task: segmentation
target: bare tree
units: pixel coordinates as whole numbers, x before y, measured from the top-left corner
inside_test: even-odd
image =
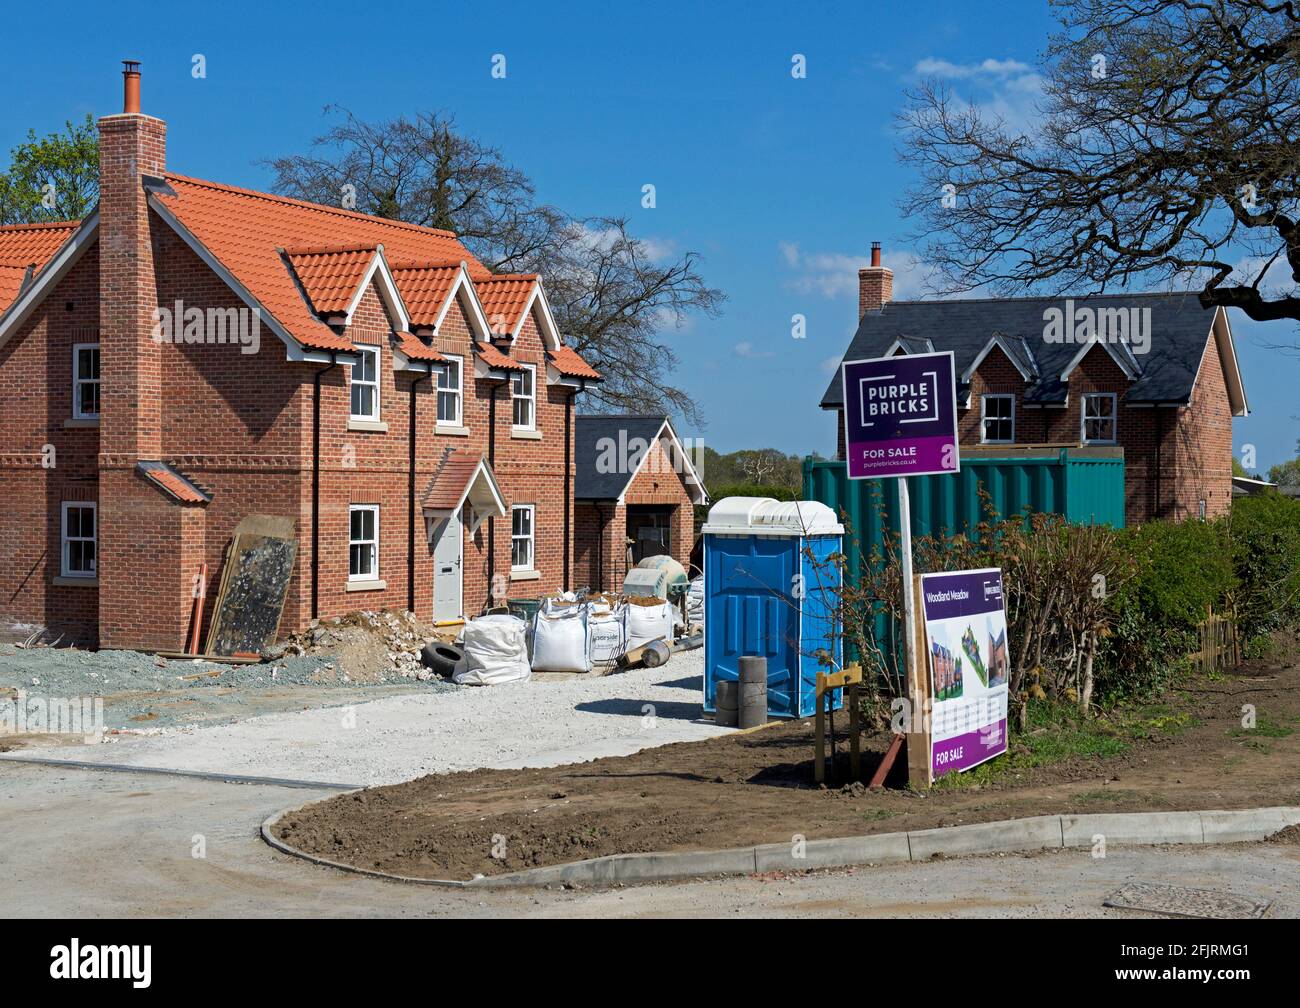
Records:
[[[955,100],[946,88],[929,81],[911,93],[903,118],[903,160],[918,167],[921,180],[902,203],[936,270],[937,286],[948,292],[984,286],[996,291],[1095,289],[1166,283],[1197,286],[1202,305],[1238,307],[1254,320],[1300,319],[1300,177],[1300,14],[1292,3],[1251,0],[1053,0],[1062,26],[1051,40],[1043,62],[1043,92],[1037,124],[1024,131]]]
[[[693,311],[715,317],[726,296],[706,285],[699,271],[699,256],[691,252],[667,260],[653,255],[650,246],[628,233],[627,220],[614,218],[576,218],[535,201],[534,185],[524,173],[506,163],[500,151],[458,133],[453,118],[435,111],[378,123],[366,123],[333,105],[325,110],[343,119],[313,143],[310,154],[284,156],[264,162],[275,171],[274,191],[320,203],[339,204],[345,192],[354,192],[358,211],[453,231],[478,259],[497,272],[535,272],[542,275],[556,320],[569,343],[603,374],[604,382],[585,393],[587,408],[602,411],[673,412],[697,424],[702,419],[694,401],[671,381],[678,360],[665,337]]]

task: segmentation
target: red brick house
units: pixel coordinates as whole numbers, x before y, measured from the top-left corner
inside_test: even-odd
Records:
[[[666,416],[578,416],[575,441],[575,581],[597,591],[618,591],[629,568],[648,556],[665,554],[674,557],[691,576],[690,557],[694,542],[694,505],[707,503],[707,493],[688,449]]]
[[[183,651],[197,572],[203,563],[215,580],[233,530],[247,514],[292,516],[299,545],[280,632],[356,609],[409,608],[427,620],[477,613],[491,600],[563,589],[572,579],[573,397],[599,376],[560,338],[539,276],[494,276],[450,233],[176,175],[166,165],[166,124],[139,111],[139,73],[127,65],[125,112],[100,119],[100,205],[80,223],[0,228],[0,498],[0,621],[61,626],[106,646]]]
[[[1050,297],[893,301],[893,272],[880,264],[879,244],[872,249],[872,265],[859,271],[859,325],[844,360],[952,350],[956,365],[959,437],[962,446],[1094,445],[1121,449],[1125,457],[1125,522],[1218,515],[1229,510],[1232,492],[1232,417],[1247,415],[1248,405],[1226,311],[1203,308],[1194,293],[1101,295],[1072,298]],[[842,413],[842,387],[838,370],[821,401],[822,408]],[[837,458],[845,458],[842,415]]]

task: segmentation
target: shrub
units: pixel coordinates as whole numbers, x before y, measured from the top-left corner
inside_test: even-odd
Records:
[[[1280,628],[1300,626],[1300,501],[1277,494],[1236,499],[1228,522],[1231,538],[1231,556],[1237,582],[1234,600],[1239,629],[1246,641],[1255,641]]]
[[[1124,544],[1138,564],[1137,575],[1115,594],[1113,601],[1117,612],[1133,606],[1154,624],[1177,634],[1190,635],[1205,617],[1209,607],[1222,607],[1237,584],[1226,527],[1222,524],[1189,519],[1181,522],[1151,522],[1124,532]]]

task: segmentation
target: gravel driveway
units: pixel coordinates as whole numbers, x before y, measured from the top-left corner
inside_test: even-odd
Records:
[[[645,748],[726,733],[701,715],[703,648],[675,654],[666,666],[599,677],[459,689],[450,693],[393,697],[353,705],[260,716],[229,725],[168,730],[158,735],[59,750],[59,757],[162,768],[264,776],[365,785],[392,783],[431,773],[487,768],[549,766],[635,752]]]

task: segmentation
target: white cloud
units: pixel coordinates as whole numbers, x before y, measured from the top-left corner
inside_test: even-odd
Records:
[[[780,242],[779,247],[786,264],[796,274],[785,286],[801,293],[818,295],[831,299],[856,297],[858,289],[858,270],[869,265],[869,255],[828,251],[820,252],[804,252],[797,242]],[[920,258],[909,252],[883,254],[882,263],[894,272],[893,296],[895,300],[910,300],[923,296],[928,271]]]
[[[913,70],[917,75],[956,79],[967,79],[975,77],[1002,77],[1031,74],[1033,69],[1027,64],[1013,59],[1001,60],[989,58],[977,63],[967,64],[956,64],[946,60],[931,57],[919,61]]]
[[[914,76],[961,82],[962,99],[979,110],[985,117],[1000,119],[1012,132],[1029,133],[1038,119],[1038,104],[1043,92],[1044,79],[1029,64],[1013,59],[987,59],[977,62],[961,64],[938,58],[930,57],[916,63],[913,69]]]
[[[774,352],[757,350],[751,341],[740,341],[735,344],[733,348],[734,354],[738,357],[748,359],[754,359],[769,358],[775,356]]]

